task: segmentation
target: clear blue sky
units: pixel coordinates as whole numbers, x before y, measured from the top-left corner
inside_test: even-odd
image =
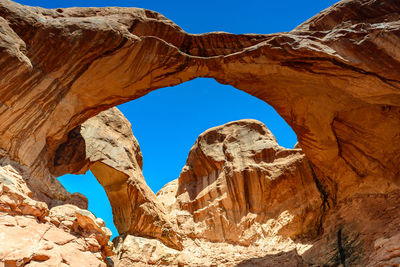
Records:
[[[121,110],[132,124],[133,132],[140,144],[144,159],[143,171],[147,182],[155,193],[169,181],[176,179],[185,163],[188,153],[198,135],[209,128],[234,120],[249,118],[260,120],[274,133],[280,145],[291,148],[296,142],[296,136],[290,128],[276,112],[268,104],[232,87],[218,84],[213,79],[197,79],[178,86],[158,90],[139,99],[119,106]],[[270,33],[290,30],[320,11],[337,2],[330,0],[311,0],[305,1],[283,0],[279,1],[257,0],[240,1],[232,0],[177,1],[145,0],[132,1],[68,0],[57,1],[31,0],[18,0],[22,4],[52,8],[78,6],[112,6],[139,7],[158,11],[190,33],[201,33],[213,31],[224,31],[234,33]],[[81,192],[89,198],[89,209],[97,216],[103,218],[115,237],[117,232],[112,222],[111,208],[104,191],[90,172],[85,175],[67,175],[59,178],[69,192]]]

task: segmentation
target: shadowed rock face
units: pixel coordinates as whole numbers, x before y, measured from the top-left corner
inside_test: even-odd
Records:
[[[130,177],[136,176],[140,168],[139,156],[120,151],[127,162],[121,165],[94,154],[82,155],[87,148],[85,138],[80,138],[85,129],[82,125],[86,120],[115,105],[138,98],[155,89],[178,84],[199,77],[211,77],[224,84],[229,84],[265,101],[274,107],[296,132],[300,145],[310,164],[299,166],[315,183],[322,201],[321,211],[324,215],[318,242],[314,240],[312,248],[300,256],[309,264],[358,264],[374,266],[378,264],[397,264],[398,208],[397,198],[400,175],[400,55],[398,49],[400,30],[400,3],[396,0],[344,0],[318,14],[290,32],[264,35],[236,35],[225,33],[187,34],[175,24],[156,12],[133,8],[77,8],[50,10],[24,6],[5,0],[0,2],[0,67],[2,74],[0,81],[0,155],[19,167],[18,173],[26,182],[32,198],[44,201],[51,207],[71,201],[72,197],[58,182],[55,177],[65,172],[82,172],[90,167],[107,191],[111,200],[114,192],[136,192],[143,182],[131,185]],[[191,201],[190,191],[193,199],[205,205],[199,190],[204,185],[193,179],[194,175],[206,175],[204,181],[218,180],[211,171],[229,168],[231,154],[227,153],[223,161],[212,167],[205,165],[215,156],[203,155],[198,159],[190,158],[189,163],[204,162],[204,166],[193,171],[184,170],[177,189],[182,210],[192,212],[199,211],[193,217],[194,223],[205,216]],[[150,229],[136,229],[131,216],[138,211],[145,218],[151,218],[152,209],[162,210],[161,205],[152,204],[149,212],[128,203],[120,214],[127,214],[116,220],[119,228],[137,234],[139,230],[163,235],[160,226]],[[262,217],[254,207],[246,206],[226,213],[227,218],[235,222],[248,211],[254,211],[258,219]],[[223,207],[230,207],[229,200],[238,195],[231,191],[225,202],[212,195],[204,195]],[[289,251],[280,258],[265,257],[254,262],[284,262],[286,255],[298,255]],[[279,161],[277,148],[271,147],[265,159]],[[175,262],[188,262],[190,257],[181,252]],[[217,240],[230,240],[234,237],[218,232]],[[225,181],[238,182],[236,176],[225,175]],[[69,146],[82,148],[76,153],[71,153]],[[279,175],[268,184],[278,183]],[[121,188],[114,187],[115,181],[120,181]],[[251,159],[247,154],[237,158]],[[82,206],[82,198],[78,197],[77,203]],[[144,244],[131,240],[131,245]],[[94,132],[94,139],[103,134]],[[227,189],[221,183],[217,188]],[[123,166],[132,168],[129,173]],[[275,158],[269,154],[273,149]],[[186,190],[189,185],[195,190]]]

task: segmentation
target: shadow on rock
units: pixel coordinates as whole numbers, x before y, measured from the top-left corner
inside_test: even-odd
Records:
[[[296,266],[298,267],[309,266],[302,258],[297,252],[294,248],[293,250],[287,252],[283,252],[276,254],[270,254],[260,258],[253,258],[246,260],[243,261],[236,265],[236,267],[243,267],[260,266],[271,267],[269,266],[291,267]]]

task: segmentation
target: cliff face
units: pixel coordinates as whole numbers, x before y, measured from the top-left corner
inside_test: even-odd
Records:
[[[338,200],[335,195],[335,191],[328,191],[336,186],[329,178],[325,177],[308,161],[301,148],[287,149],[279,146],[271,132],[260,122],[253,120],[240,120],[210,129],[200,135],[189,153],[188,159],[178,179],[172,181],[163,187],[156,195],[158,200],[162,204],[171,224],[176,224],[183,246],[182,251],[174,250],[157,240],[143,238],[134,234],[118,237],[114,241],[116,255],[112,257],[115,266],[135,266],[156,265],[179,266],[310,266],[377,266],[394,265],[399,262],[399,213],[398,209],[400,190],[379,194],[364,194],[357,192],[344,200]]]
[[[294,238],[299,236],[316,234],[321,217],[320,210],[323,200],[313,179],[311,166],[305,157],[301,149],[286,149],[279,146],[274,136],[264,125],[257,121],[247,120],[242,120],[211,129],[200,135],[190,152],[187,161],[178,180],[176,196],[177,200],[177,208],[185,212],[177,215],[178,224],[183,228],[187,235],[193,238],[204,238],[216,242],[229,242],[235,244],[250,245],[262,237],[268,237],[271,226],[270,219],[283,216],[288,220],[285,224],[285,235]]]
[[[207,257],[213,263],[229,264],[222,259],[231,257],[230,250],[248,256],[240,263],[233,259],[234,264],[289,264],[370,265],[398,264],[398,202],[400,171],[400,55],[398,50],[400,27],[400,3],[396,0],[344,0],[318,14],[290,32],[264,35],[216,33],[196,35],[187,34],[175,24],[156,12],[133,8],[76,8],[51,10],[24,6],[5,0],[0,2],[0,138],[1,169],[18,180],[21,195],[18,202],[8,202],[7,179],[1,181],[5,212],[11,216],[31,216],[32,222],[48,217],[53,209],[69,203],[83,207],[87,204],[82,196],[69,194],[55,178],[64,173],[80,173],[90,168],[105,188],[112,204],[118,230],[125,234],[116,240],[116,251],[142,251],[143,255],[153,255],[147,263],[202,264]],[[162,204],[146,186],[141,173],[141,158],[137,144],[122,116],[115,111],[108,111],[84,125],[88,119],[118,104],[138,98],[155,89],[178,84],[197,77],[210,77],[249,93],[272,105],[297,133],[300,149],[286,150],[279,147],[266,129],[264,134],[248,126],[249,137],[238,129],[238,124],[211,130],[199,138],[179,179],[159,193],[159,197],[167,200]],[[276,235],[290,239],[285,247],[298,250],[281,249],[282,253],[274,256],[269,249],[245,248],[264,235],[258,232],[268,218],[274,220]],[[22,256],[23,262],[35,261],[30,252]],[[262,140],[251,142],[245,139],[258,135]],[[163,251],[163,257],[154,256],[153,251]],[[84,244],[80,251],[93,250]],[[193,250],[195,243],[204,250]],[[80,231],[68,224],[72,232]],[[209,230],[215,225],[215,235]],[[85,235],[78,233],[78,240]]]
[[[279,146],[275,138],[265,125],[255,120],[241,120],[210,129],[200,135],[189,153],[188,159],[178,179],[169,183],[156,194],[157,198],[163,205],[171,222],[176,225],[183,240],[183,248],[181,252],[167,248],[160,242],[131,235],[125,235],[114,240],[116,255],[113,259],[115,265],[122,266],[150,264],[163,265],[208,266],[216,265],[233,266],[243,261],[269,253],[297,250],[301,252],[307,250],[308,245],[297,240],[313,239],[321,233],[321,227],[327,201],[319,190],[319,183],[314,176],[312,166],[308,161],[300,148],[288,149]],[[292,263],[302,258],[285,255],[283,259]]]
[[[115,266],[168,265],[177,266],[277,266],[337,266],[341,265],[360,266],[375,266],[395,264],[400,260],[398,253],[399,230],[398,208],[399,190],[382,194],[362,194],[357,192],[351,197],[338,201],[333,192],[329,191],[333,182],[321,174],[306,158],[301,148],[287,149],[279,146],[271,132],[260,122],[253,120],[240,120],[210,129],[200,135],[189,153],[188,159],[179,177],[166,185],[156,195],[158,200],[163,206],[171,223],[176,224],[183,241],[183,250],[179,251],[168,248],[161,242],[132,235],[125,235],[114,240],[116,256],[112,256]]]

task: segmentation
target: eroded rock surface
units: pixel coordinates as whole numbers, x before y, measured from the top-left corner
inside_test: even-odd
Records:
[[[36,218],[48,218],[43,202],[50,208],[71,203],[84,207],[88,204],[82,196],[69,194],[55,178],[65,172],[82,172],[90,167],[107,189],[111,200],[113,192],[133,192],[133,196],[147,197],[133,203],[153,203],[139,206],[130,202],[115,214],[127,215],[115,219],[119,229],[138,235],[142,232],[172,246],[182,243],[174,232],[159,230],[174,227],[174,217],[179,222],[184,214],[200,228],[191,235],[212,238],[204,227],[223,219],[234,224],[220,224],[214,241],[240,242],[239,256],[230,258],[234,264],[284,264],[286,259],[288,264],[367,265],[373,266],[398,264],[398,196],[400,173],[400,58],[398,49],[400,28],[400,3],[396,0],[343,0],[302,24],[291,32],[262,35],[235,35],[221,32],[197,35],[187,34],[175,24],[156,12],[134,8],[74,8],[53,10],[23,6],[7,0],[0,2],[0,67],[2,74],[0,81],[0,154],[3,162],[6,158],[27,186],[18,187],[22,195],[12,194],[18,201],[4,194],[8,189],[2,184],[6,216],[32,216]],[[304,202],[312,209],[304,211],[288,206],[295,219],[287,232],[279,229],[279,235],[308,239],[309,250],[298,249],[298,244],[304,245],[304,240],[292,240],[276,255],[258,248],[254,259],[245,258],[237,262],[242,255],[251,255],[240,252],[252,239],[245,235],[231,235],[221,231],[225,228],[237,233],[241,228],[238,219],[250,222],[247,213],[253,213],[255,223],[263,222],[262,207],[274,216],[286,204],[295,205],[294,200],[286,200],[272,207],[261,201],[258,209],[244,191],[230,190],[227,181],[240,187],[239,179],[248,169],[251,177],[255,177],[253,163],[258,157],[243,154],[245,170],[230,162],[231,152],[221,161],[215,161],[213,157],[222,158],[216,151],[190,159],[189,163],[201,162],[205,165],[194,172],[185,169],[177,190],[179,198],[163,207],[140,181],[139,153],[127,157],[130,152],[115,149],[124,159],[122,163],[102,157],[113,153],[96,153],[116,148],[111,143],[86,156],[86,147],[79,138],[71,147],[82,148],[72,161],[58,150],[84,128],[78,129],[86,120],[115,105],[138,98],[156,89],[181,83],[197,77],[211,77],[222,83],[231,85],[269,103],[290,125],[298,136],[299,144],[307,159],[293,169],[291,163],[302,157],[293,152],[273,157],[262,155],[260,178],[268,171],[274,177],[260,186],[282,186],[285,179],[269,170],[268,161],[289,163],[288,177],[294,181],[309,181],[311,176],[317,190],[305,187],[305,191],[319,193]],[[211,242],[210,249],[178,253],[176,264],[204,264],[203,258],[209,257],[212,264],[229,264],[216,254],[225,255]],[[206,214],[196,203],[210,211],[218,209],[209,205],[208,200],[216,204],[224,216]],[[160,225],[148,225],[146,229],[135,218],[142,215],[143,220],[158,221]],[[112,187],[104,174],[121,183]],[[314,208],[318,199],[323,201],[318,214]],[[203,176],[204,182],[191,178],[195,173]],[[23,261],[35,261],[29,251]],[[301,179],[291,175],[297,172],[306,174]],[[218,188],[227,193],[218,200]],[[197,242],[185,239],[182,247],[195,247],[184,242]],[[174,216],[175,204],[182,213]],[[249,190],[259,190],[251,182]],[[143,241],[130,241],[140,247]],[[165,246],[157,241],[151,247]],[[318,229],[310,227],[320,220]],[[233,207],[236,202],[247,206]],[[297,192],[298,201],[305,199]],[[205,167],[211,161],[217,165]],[[200,221],[209,215],[210,221]],[[232,197],[245,197],[234,201]],[[118,240],[117,247],[124,247]],[[268,151],[281,149],[270,147]]]
[[[168,248],[162,242],[131,235],[120,236],[114,240],[116,256],[112,257],[116,266],[278,266],[385,266],[396,265],[400,261],[398,241],[400,223],[398,214],[399,190],[384,194],[355,194],[345,200],[338,200],[329,189],[333,187],[332,182],[308,161],[301,149],[296,145],[294,149],[287,149],[279,146],[271,132],[260,122],[253,120],[241,120],[210,129],[200,135],[189,153],[188,159],[178,179],[172,181],[166,185],[157,193],[157,197],[164,206],[171,222],[177,224],[183,239],[183,250],[179,251]]]
[[[156,12],[133,8],[75,8],[50,10],[19,5],[10,1],[1,1],[0,6],[2,31],[1,38],[1,67],[3,75],[0,84],[1,113],[0,118],[0,146],[14,160],[34,171],[38,179],[30,181],[30,186],[36,188],[35,194],[47,201],[66,198],[66,194],[47,170],[59,145],[65,141],[69,132],[92,116],[110,107],[139,97],[158,88],[178,84],[196,77],[212,77],[223,84],[230,84],[271,104],[296,132],[300,144],[310,161],[337,183],[339,199],[353,194],[355,188],[366,193],[380,193],[396,189],[399,175],[400,155],[399,136],[400,117],[399,112],[399,64],[397,46],[399,39],[399,3],[395,0],[345,0],[322,12],[290,32],[265,35],[236,35],[225,33],[214,33],[198,35],[187,34],[172,22]]]
[[[279,146],[275,138],[265,125],[255,120],[241,120],[210,129],[200,135],[189,153],[188,159],[178,179],[169,183],[157,193],[157,197],[169,213],[170,220],[176,224],[184,240],[182,252],[167,249],[163,244],[155,240],[148,240],[131,235],[119,237],[114,241],[117,255],[113,259],[117,266],[167,265],[208,266],[235,266],[239,264],[252,264],[248,260],[282,252],[286,255],[279,259],[273,256],[263,261],[270,264],[288,260],[292,263],[298,259],[304,260],[293,251],[303,252],[309,248],[309,244],[296,240],[316,237],[320,233],[326,201],[318,188],[319,181],[313,174],[312,166],[308,161],[300,148],[288,149]]]
[[[183,248],[175,226],[170,222],[162,205],[145,182],[142,172],[142,156],[138,142],[133,135],[130,123],[116,107],[100,113],[69,133],[68,140],[57,149],[54,161],[54,172],[58,174],[71,173],[83,173],[90,169],[99,182],[104,188],[112,206],[114,222],[119,234],[129,234],[160,239],[167,245],[177,249]]]
[[[178,180],[178,186],[176,194],[177,202],[177,208],[183,212],[176,215],[178,223],[188,236],[195,238],[204,238],[213,242],[228,242],[241,245],[249,245],[260,241],[264,238],[275,237],[271,232],[284,229],[274,229],[276,225],[269,220],[285,217],[286,222],[280,222],[286,231],[285,236],[294,238],[299,236],[316,235],[321,218],[320,209],[323,202],[313,177],[310,165],[301,149],[287,149],[280,147],[271,132],[261,122],[250,120],[241,120],[211,129],[200,135],[190,152],[187,161]]]
[[[112,249],[112,244],[109,240],[111,236],[110,230],[105,227],[104,221],[96,218],[88,211],[74,205],[66,204],[49,209],[46,203],[37,201],[31,198],[33,194],[27,186],[18,169],[2,159],[0,171],[0,265],[9,266],[106,266],[105,259],[113,254]]]

